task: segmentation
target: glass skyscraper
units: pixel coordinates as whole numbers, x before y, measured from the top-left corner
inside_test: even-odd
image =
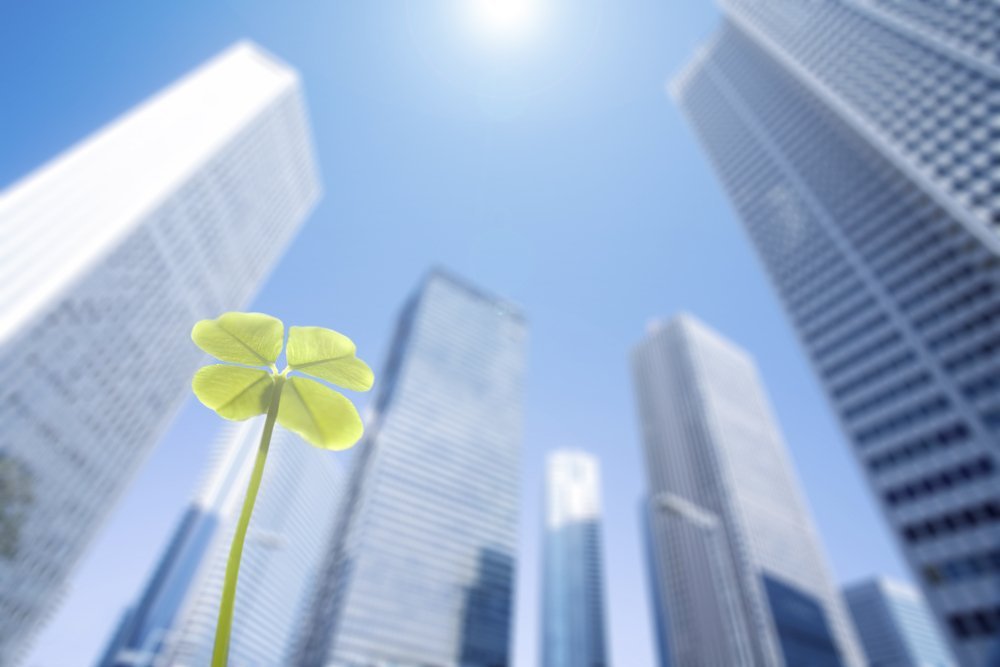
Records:
[[[317,449],[279,426],[275,430],[258,500],[254,510],[241,563],[230,648],[231,665],[279,667],[289,664],[327,547],[345,482],[339,453]],[[211,662],[223,582],[231,544],[260,439],[263,416],[228,428],[219,446],[215,462],[196,499],[187,510],[141,595],[126,613],[97,667],[200,667]]]
[[[380,392],[359,451],[343,513],[337,527],[296,664],[305,667],[508,667],[518,508],[522,398],[527,326],[518,308],[442,271],[433,271],[402,310],[387,363],[379,377]]]
[[[839,594],[830,581],[818,540],[754,363],[747,353],[688,315],[678,315],[668,323],[655,325],[633,351],[632,364],[643,437],[648,487],[647,522],[649,565],[661,665],[679,667],[861,667],[862,659]]]
[[[759,252],[898,542],[962,665],[1000,664],[1000,295],[1000,7],[994,2],[799,0],[724,0],[725,23],[673,83],[674,94],[696,130]]]
[[[543,551],[542,600],[541,667],[604,667],[608,666],[605,629],[603,569],[601,551],[601,517],[599,464],[595,458],[582,452],[571,450],[560,450],[549,455],[546,476],[546,519]]]
[[[883,578],[876,578],[845,587],[844,596],[866,655],[868,664],[877,667],[953,667],[955,663],[924,600],[918,590],[908,584]]]
[[[0,195],[0,474],[0,664],[12,665],[23,657],[41,622],[53,611],[80,556],[190,390],[190,379],[204,356],[189,340],[192,323],[246,305],[313,207],[320,192],[298,74],[247,42],[231,48]]]

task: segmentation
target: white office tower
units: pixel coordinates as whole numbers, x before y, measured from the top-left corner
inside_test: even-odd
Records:
[[[314,588],[344,490],[341,454],[315,448],[280,427],[276,427],[241,562],[230,647],[230,664],[260,667],[282,667],[288,664]],[[213,468],[196,499],[187,510],[139,599],[129,608],[97,667],[200,667],[211,662],[223,583],[230,548],[262,432],[263,416],[229,428],[220,445]]]
[[[880,577],[852,584],[844,589],[844,598],[848,606],[869,665],[876,667],[953,667],[955,663],[924,599],[917,589],[906,583]]]
[[[860,667],[862,660],[838,593],[829,577],[818,539],[754,363],[747,353],[688,315],[679,315],[664,325],[655,325],[633,352],[632,362],[644,443],[649,496],[647,514],[651,582],[662,665],[749,667]]]
[[[549,455],[546,476],[546,521],[543,552],[542,597],[541,667],[604,667],[608,665],[606,642],[601,532],[600,474],[597,459],[583,452],[572,450],[559,450]]]
[[[1000,664],[1000,320],[1000,6],[996,2],[912,0],[724,0],[725,23],[675,81],[674,93],[710,156],[769,273],[900,546],[962,665]]]
[[[319,187],[300,84],[296,73],[250,44],[238,44],[0,195],[0,482],[9,501],[0,512],[0,665],[16,664],[44,619],[51,614],[78,559],[190,390],[190,378],[204,356],[189,340],[194,322],[247,304],[317,200]]]
[[[509,667],[509,647],[517,541],[522,401],[527,331],[520,309],[451,275],[434,270],[403,308],[385,366],[379,377],[379,394],[351,476],[351,484],[295,662],[300,667]]]

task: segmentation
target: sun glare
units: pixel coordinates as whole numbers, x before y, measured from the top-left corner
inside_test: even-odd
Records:
[[[540,27],[542,16],[541,3],[545,0],[460,0],[468,15],[469,22],[483,40],[495,43],[505,43],[520,42],[531,37]]]

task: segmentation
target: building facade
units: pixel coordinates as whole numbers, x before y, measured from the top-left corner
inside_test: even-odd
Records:
[[[401,313],[387,363],[379,378],[380,390],[351,480],[351,487],[334,540],[295,665],[313,667],[424,667],[508,667],[519,492],[520,437],[527,328],[518,308],[448,274],[431,272]]]
[[[649,564],[661,664],[690,667],[753,666],[861,667],[861,656],[837,590],[830,581],[813,524],[803,500],[753,360],[745,352],[690,316],[679,315],[666,324],[656,324],[633,351],[632,366],[643,436],[648,491],[647,522]]]
[[[572,450],[560,450],[549,455],[546,472],[546,519],[543,552],[541,635],[541,667],[606,667],[610,664],[607,657],[601,528],[600,473],[597,459],[585,453]]]
[[[16,664],[40,625],[58,603],[70,572],[112,507],[189,392],[190,378],[204,356],[188,338],[193,322],[246,305],[314,205],[320,191],[298,75],[252,45],[240,43],[0,195],[0,417],[0,484],[15,501],[3,504],[0,564],[0,665]]]
[[[832,0],[828,2],[726,0],[724,24],[674,82],[673,92],[697,132],[752,239],[899,544],[960,662],[968,666],[1000,663],[1000,478],[997,474],[1000,439],[1000,130],[999,8],[993,2],[958,3]]]
[[[289,664],[326,551],[344,487],[344,476],[338,454],[313,447],[279,426],[274,433],[260,492],[251,521],[241,563],[230,648],[230,663],[259,667],[280,667]],[[194,667],[210,664],[229,551],[260,440],[263,416],[229,428],[218,449],[217,459],[198,496],[184,515],[140,597],[127,612],[97,667]]]
[[[923,598],[917,589],[905,583],[882,578],[877,578],[854,584],[844,589],[844,598],[847,604],[869,665],[881,667],[953,667],[955,663]]]

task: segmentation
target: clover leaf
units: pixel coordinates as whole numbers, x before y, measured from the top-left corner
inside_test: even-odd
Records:
[[[305,374],[325,380],[339,386],[356,391],[367,391],[373,384],[374,376],[370,368],[362,361],[355,356],[355,346],[349,338],[335,331],[318,327],[292,327],[290,331],[287,354],[289,367]]]
[[[260,313],[227,312],[214,319],[197,322],[192,331],[192,339],[198,347],[223,363],[205,366],[196,372],[191,387],[199,400],[227,420],[245,420],[261,414],[266,414],[261,440],[227,563],[211,667],[225,667],[227,663],[237,580],[243,546],[261,480],[274,426],[276,422],[316,447],[333,450],[346,449],[355,444],[363,435],[363,423],[353,403],[346,397],[326,384],[313,379],[291,375],[297,372],[349,390],[366,391],[372,387],[374,376],[368,365],[357,357],[354,343],[341,333],[320,327],[290,327],[286,354],[288,365],[279,372],[276,364],[284,345],[284,326],[280,319]]]
[[[193,391],[202,403],[214,410],[225,419],[241,421],[267,412],[273,394],[274,380],[269,372],[259,369],[222,365],[212,365],[201,368],[196,374],[192,383]]]
[[[256,366],[269,366],[275,363],[282,349],[284,334],[284,325],[279,319],[260,313],[228,312],[213,320],[202,320],[195,325],[192,331],[192,340],[203,350],[221,361]]]
[[[278,423],[319,447],[336,450],[348,448],[359,439],[363,431],[362,421],[350,400],[338,392],[330,390],[320,383],[306,378],[291,377],[285,385],[278,416]]]
[[[357,357],[354,343],[346,336],[333,330],[319,327],[290,327],[287,351],[288,366],[280,373],[275,365],[283,346],[284,325],[279,319],[259,313],[229,312],[215,319],[197,322],[192,332],[192,339],[201,349],[220,360],[241,366],[221,364],[205,366],[196,373],[192,385],[193,391],[200,401],[226,419],[239,421],[267,413],[272,401],[288,407],[278,407],[276,421],[318,448],[339,450],[352,446],[364,433],[360,417],[350,400],[326,385],[314,381],[306,385],[303,378],[288,377],[291,372],[299,372],[349,390],[368,391],[375,378],[368,365]],[[279,384],[277,378],[288,379]]]

